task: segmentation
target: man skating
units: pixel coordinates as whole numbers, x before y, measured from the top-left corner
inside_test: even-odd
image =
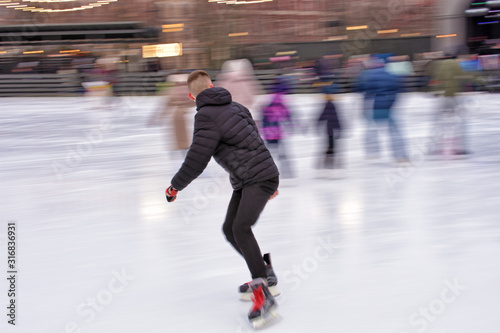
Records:
[[[196,102],[197,112],[195,118],[193,140],[183,164],[172,180],[166,191],[167,200],[171,202],[175,200],[177,193],[185,188],[204,171],[212,156],[230,175],[230,181],[234,191],[230,201],[223,227],[223,231],[228,241],[244,257],[252,277],[252,281],[239,287],[243,299],[249,299],[251,295],[254,304],[248,316],[251,323],[256,327],[262,326],[276,314],[277,303],[273,296],[278,294],[276,277],[272,269],[269,254],[262,256],[259,246],[253,234],[252,229],[268,200],[276,196],[279,183],[279,172],[270,153],[259,134],[257,127],[248,109],[240,104],[233,102],[230,93],[222,87],[214,87],[208,74],[200,69],[191,73],[188,78],[189,97]]]

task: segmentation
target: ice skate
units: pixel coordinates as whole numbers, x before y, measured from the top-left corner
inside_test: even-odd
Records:
[[[279,314],[277,310],[278,304],[273,296],[267,286],[266,280],[262,278],[258,278],[249,283],[249,285],[252,291],[252,297],[253,305],[248,315],[248,318],[250,323],[254,329],[260,329],[273,323],[280,318]]]
[[[273,296],[279,296],[281,293],[277,285],[277,278],[272,267],[271,261],[269,253],[264,254],[263,259],[266,265],[266,268],[268,287],[269,290]],[[250,286],[250,282],[244,284],[239,287],[240,300],[245,301],[251,301],[252,291]]]

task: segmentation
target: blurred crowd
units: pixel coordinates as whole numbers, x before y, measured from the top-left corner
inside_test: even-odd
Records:
[[[382,152],[379,136],[388,135],[394,164],[400,166],[411,165],[406,139],[394,114],[394,106],[400,93],[413,90],[411,84],[417,85],[420,89],[438,98],[432,126],[433,143],[429,148],[428,154],[462,158],[472,153],[467,141],[467,109],[462,104],[461,93],[495,90],[490,81],[481,74],[478,68],[498,69],[498,57],[479,58],[474,56],[461,57],[451,54],[433,53],[422,55],[418,60],[410,61],[409,57],[390,54],[378,54],[353,57],[342,64],[339,56],[325,56],[314,64],[314,70],[306,76],[299,68],[283,66],[279,73],[268,78],[265,88],[257,77],[250,61],[246,59],[231,60],[224,63],[214,83],[229,90],[234,100],[248,107],[254,116],[268,147],[277,160],[282,178],[295,178],[294,167],[286,148],[287,134],[302,126],[294,116],[293,107],[286,96],[295,92],[299,82],[305,81],[314,86],[323,97],[323,103],[316,113],[315,132],[323,136],[323,154],[316,167],[331,175],[343,166],[338,160],[338,139],[342,137],[344,119],[338,113],[337,98],[345,92],[353,92],[363,96],[363,113],[366,129],[364,136],[365,154],[367,159],[381,158]],[[174,87],[163,90],[165,98],[150,124],[174,125],[175,131],[167,130],[166,143],[175,142],[173,150],[180,151],[181,158],[189,147],[189,138],[186,117],[194,105],[187,97],[186,74],[168,76],[168,80]],[[256,97],[267,93],[264,103]],[[411,76],[419,79],[410,81]],[[496,58],[496,68],[493,62]]]
[[[164,85],[170,85],[169,81],[161,82],[162,78],[172,74],[189,73],[191,69],[178,70],[174,68],[163,68],[159,58],[143,58],[139,55],[116,54],[83,52],[78,50],[72,50],[76,52],[51,55],[30,55],[17,59],[0,56],[0,71],[4,74],[54,74],[71,75],[85,86],[93,86],[92,82],[114,86],[114,92],[122,94],[130,93],[129,87],[144,86],[144,77],[153,72],[158,77],[157,88],[161,89]],[[372,55],[355,55],[347,58],[340,54],[326,55],[314,61],[301,61],[297,54],[283,56],[269,57],[268,63],[246,61],[245,65],[259,81],[259,85],[247,87],[246,96],[272,92],[276,83],[272,80],[279,78],[280,84],[287,89],[287,93],[320,93],[326,83],[335,81],[339,93],[343,93],[356,91],[356,81],[365,69]],[[433,63],[446,56],[442,51],[410,55],[377,54],[376,57],[384,60],[388,72],[401,78],[403,91],[428,91],[430,78],[433,74]],[[472,73],[484,79],[484,85],[479,85],[474,81],[469,89],[482,89],[486,86],[490,90],[500,89],[500,54],[489,55],[459,55],[454,58],[463,72]],[[220,69],[211,69],[210,73],[218,76],[217,81],[240,85],[241,78],[235,78],[231,66],[241,66],[241,60],[233,60],[225,62]],[[154,87],[147,92],[155,93]],[[244,99],[244,105],[250,102]],[[134,76],[128,75],[134,72]]]

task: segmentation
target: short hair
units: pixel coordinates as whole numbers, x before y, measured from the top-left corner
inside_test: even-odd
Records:
[[[196,70],[189,75],[187,79],[187,82],[190,93],[195,97],[204,90],[210,88],[212,82],[208,73],[202,70]]]

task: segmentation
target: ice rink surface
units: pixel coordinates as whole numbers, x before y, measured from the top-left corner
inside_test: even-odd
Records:
[[[0,268],[1,332],[38,333],[120,333],[199,332],[234,333],[250,332],[246,317],[251,304],[238,301],[237,286],[250,278],[244,262],[223,238],[221,227],[231,192],[226,173],[212,162],[203,175],[178,195],[177,201],[168,205],[163,194],[183,158],[170,150],[171,128],[146,125],[163,101],[157,97],[120,97],[112,108],[103,107],[100,100],[77,98],[2,98],[0,115],[1,187]],[[266,332],[411,333],[500,333],[500,98],[496,95],[475,95],[467,96],[469,149],[474,153],[466,159],[428,156],[433,114],[438,106],[436,98],[420,94],[401,95],[395,111],[407,141],[412,166],[398,167],[386,152],[379,160],[366,160],[363,148],[365,127],[359,95],[342,95],[337,101],[345,128],[339,155],[342,165],[328,176],[314,169],[325,139],[314,125],[323,103],[320,95],[288,96],[297,123],[286,144],[297,178],[282,181],[279,197],[269,203],[254,230],[264,252],[271,252],[282,295],[279,299],[282,320]],[[17,231],[16,327],[8,324],[7,223],[15,220]],[[381,132],[383,147],[389,146],[386,131]]]

